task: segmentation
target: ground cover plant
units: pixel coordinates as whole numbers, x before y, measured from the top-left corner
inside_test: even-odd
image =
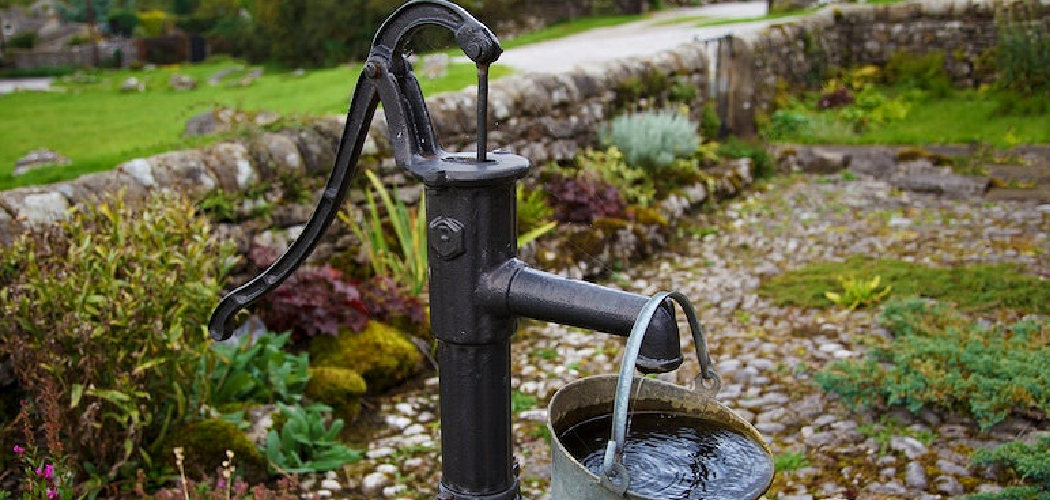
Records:
[[[914,299],[887,303],[879,318],[893,336],[867,338],[869,358],[860,361],[852,360],[833,363],[814,377],[825,390],[838,394],[846,403],[854,406],[875,407],[900,405],[915,413],[926,407],[965,413],[973,417],[983,429],[988,429],[1013,412],[1045,416],[1050,407],[1050,374],[1045,368],[1050,361],[1050,324],[1046,320],[1028,319],[1005,325],[984,326],[946,304]]]
[[[965,310],[986,310],[996,308],[1013,309],[1024,312],[1043,314],[1050,312],[1050,281],[1024,274],[1017,266],[1002,264],[984,264],[950,267],[929,267],[921,264],[891,259],[877,259],[855,256],[839,262],[818,262],[782,274],[765,281],[760,288],[760,293],[781,305],[822,308],[836,304],[826,292],[838,293],[842,291],[842,280],[856,280],[862,283],[869,283],[876,278],[880,280],[871,291],[878,294],[888,286],[892,288],[887,297],[920,297],[955,303]]]
[[[72,179],[85,173],[110,169],[124,161],[172,150],[196,147],[230,137],[230,134],[196,138],[182,138],[185,122],[191,117],[219,106],[252,112],[266,110],[289,116],[344,115],[361,69],[358,64],[308,72],[298,77],[293,71],[270,68],[251,85],[244,87],[235,84],[250,69],[237,60],[214,58],[203,64],[161,67],[153,71],[116,70],[92,71],[57,81],[56,85],[66,90],[59,92],[18,92],[0,96],[0,189]],[[475,65],[452,63],[445,78],[420,78],[424,95],[460,89],[477,83]],[[16,161],[29,151],[41,147],[50,148],[70,158],[72,165],[39,170],[14,178],[10,175]],[[190,75],[199,81],[199,89],[191,91],[172,91],[168,83],[173,74]],[[119,89],[124,80],[133,76],[146,84],[146,92],[121,93]],[[219,86],[208,86],[207,79],[225,68],[240,68]],[[494,80],[511,72],[505,66],[494,65],[489,76]]]

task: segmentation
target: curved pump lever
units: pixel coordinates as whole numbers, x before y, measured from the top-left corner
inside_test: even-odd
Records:
[[[407,43],[418,30],[428,25],[437,25],[451,30],[464,53],[479,66],[479,75],[503,53],[497,38],[489,29],[460,7],[445,0],[414,0],[403,5],[386,20],[377,33],[367,61],[358,80],[348,112],[347,123],[340,142],[334,166],[317,207],[301,234],[284,254],[259,275],[225,296],[215,310],[209,323],[210,335],[216,340],[227,340],[234,331],[234,317],[238,311],[249,306],[281,284],[311,253],[335,217],[339,206],[343,203],[350,181],[358,172],[358,161],[377,105],[382,102],[397,165],[421,178],[429,173],[427,162],[441,155],[418,81],[402,54]]]

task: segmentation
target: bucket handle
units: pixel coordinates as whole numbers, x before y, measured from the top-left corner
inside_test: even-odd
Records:
[[[669,298],[679,303],[685,313],[693,337],[695,350],[700,366],[700,372],[694,381],[694,390],[703,395],[714,398],[720,388],[722,381],[712,367],[712,363],[707,347],[703,328],[694,308],[682,293],[662,291],[656,294],[649,299],[637,317],[630,334],[620,369],[614,405],[611,438],[607,445],[599,477],[602,486],[619,495],[624,495],[628,488],[629,478],[625,467],[622,462],[622,453],[625,444],[628,406],[635,365],[643,338],[650,322],[661,304]],[[710,381],[710,386],[706,385],[704,381]]]

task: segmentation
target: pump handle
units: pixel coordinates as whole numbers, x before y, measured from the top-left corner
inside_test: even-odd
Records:
[[[226,340],[233,334],[235,313],[252,304],[277,287],[297,269],[312,252],[333,220],[346,195],[350,182],[359,170],[358,162],[377,105],[382,102],[397,165],[409,172],[441,154],[418,82],[402,54],[407,43],[418,30],[428,25],[437,25],[451,30],[455,35],[457,43],[467,56],[480,66],[494,62],[502,52],[498,39],[490,30],[462,8],[446,0],[415,0],[405,4],[394,12],[379,29],[354,91],[333,169],[316,208],[301,234],[279,258],[260,274],[226,295],[213,312],[209,324],[210,336],[216,340]]]

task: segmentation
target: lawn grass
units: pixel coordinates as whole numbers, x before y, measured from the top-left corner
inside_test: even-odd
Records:
[[[870,127],[862,133],[854,133],[851,128],[834,119],[832,111],[817,112],[813,115],[812,128],[786,137],[782,141],[804,144],[901,145],[914,144],[965,144],[975,142],[985,143],[1000,147],[1011,147],[1020,144],[1050,144],[1050,115],[1026,116],[1006,116],[996,113],[997,102],[976,91],[964,91],[945,98],[911,102],[906,118]]]
[[[269,70],[250,87],[209,86],[206,79],[223,68],[243,66],[238,61],[217,59],[202,64],[160,68],[154,71],[102,71],[91,73],[99,78],[96,83],[81,84],[56,81],[56,85],[66,88],[64,92],[19,92],[0,96],[0,189],[72,179],[85,173],[110,169],[124,161],[170,150],[199,146],[222,139],[218,137],[187,139],[181,138],[186,120],[217,105],[248,110],[269,110],[285,115],[328,115],[346,113],[360,70],[360,64],[308,72],[299,78],[289,71]],[[50,148],[70,158],[73,163],[67,166],[46,168],[15,178],[10,175],[16,161],[29,151],[42,147]],[[476,71],[473,64],[450,64],[448,75],[438,79],[421,78],[421,87],[427,96],[476,84]],[[168,81],[173,73],[192,75],[201,83],[196,91],[177,92],[169,89]],[[120,93],[119,86],[130,75],[146,82],[147,91],[143,93]],[[495,79],[509,74],[510,70],[497,64],[491,69],[490,78]],[[223,81],[235,81],[244,74],[242,70]]]
[[[790,305],[811,308],[825,308],[834,305],[824,294],[828,291],[838,291],[841,287],[839,277],[869,280],[879,276],[882,286],[892,286],[891,297],[905,298],[918,296],[957,304],[960,309],[976,311],[1003,308],[1038,314],[1050,313],[1050,282],[1023,273],[1018,266],[1009,264],[990,265],[986,264],[941,268],[934,268],[915,263],[889,259],[874,259],[863,257],[853,257],[841,262],[819,262],[772,278],[762,284],[759,292],[779,305]]]

